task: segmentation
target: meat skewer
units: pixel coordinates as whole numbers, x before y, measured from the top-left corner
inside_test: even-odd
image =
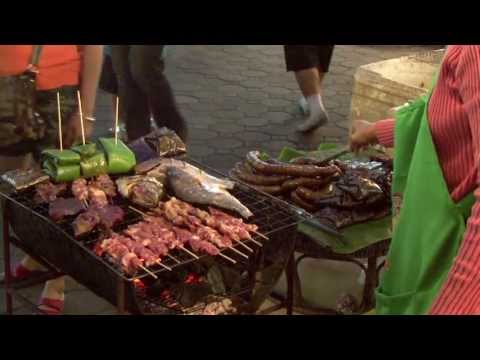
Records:
[[[253,253],[255,251],[241,241],[241,237],[229,226],[223,223],[219,223],[207,212],[194,207],[187,203],[179,200],[173,197],[169,202],[174,204],[177,209],[183,214],[187,214],[193,215],[200,219],[203,223],[210,227],[215,228],[221,233],[228,236],[249,251]]]
[[[248,259],[248,256],[233,247],[230,238],[237,242],[243,244],[234,229],[224,224],[216,222],[215,219],[206,212],[196,208],[185,202],[172,198],[170,201],[164,204],[165,215],[171,220],[178,221],[178,217],[183,217],[181,221],[191,228],[192,231],[196,231],[198,235],[208,241],[210,241],[220,248],[227,247],[241,256]],[[246,247],[249,251],[253,252],[253,249]],[[217,230],[224,234],[223,238]],[[208,225],[208,226],[202,225],[202,221]]]
[[[192,252],[187,249],[181,244],[180,244],[176,246],[194,258],[198,260],[199,258],[196,254]],[[129,206],[130,209],[138,213],[148,220],[148,219],[152,220],[152,217],[145,213],[131,206]]]
[[[194,250],[200,250],[208,253],[211,255],[218,255],[235,264],[237,263],[235,260],[221,253],[219,249],[210,242],[203,240],[198,236],[190,233],[188,230],[182,229],[176,226],[169,226],[164,220],[155,218],[144,213],[137,209],[130,207],[133,210],[141,214],[152,223],[156,223],[162,225],[166,228],[171,228],[175,234],[178,240],[182,243],[188,242]],[[180,248],[196,259],[200,259],[197,255],[185,248],[183,245],[177,244],[176,247]]]
[[[79,178],[79,179],[74,180],[71,186],[71,190],[75,198],[76,198],[80,201],[88,208],[88,201],[87,201],[89,196],[88,191],[87,181],[83,178]]]

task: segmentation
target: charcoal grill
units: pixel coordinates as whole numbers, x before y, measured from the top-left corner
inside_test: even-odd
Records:
[[[80,239],[74,239],[70,218],[58,224],[48,218],[48,205],[37,205],[32,201],[34,190],[19,192],[12,191],[5,183],[0,186],[0,195],[5,201],[4,221],[5,261],[6,266],[10,264],[9,245],[10,241],[50,266],[55,271],[66,274],[115,306],[119,312],[144,313],[144,303],[135,286],[135,281],[148,279],[151,275],[147,272],[141,271],[134,275],[129,275],[106,258],[97,256],[92,248],[98,239],[99,233],[92,233]],[[221,251],[238,262],[234,265],[219,257],[215,257],[215,262],[238,269],[248,269],[250,282],[244,287],[243,301],[250,301],[256,290],[265,285],[256,280],[256,274],[273,262],[285,266],[294,245],[297,224],[301,221],[290,207],[285,207],[282,202],[272,197],[258,192],[242,184],[238,184],[231,193],[254,213],[251,221],[259,226],[259,231],[270,239],[266,240],[259,236],[253,237],[254,241],[263,243],[263,247],[256,246],[252,241],[243,242],[255,250],[247,260],[239,256],[229,248]],[[208,261],[212,256],[199,254],[199,260],[183,252],[177,251],[171,253],[179,262],[166,258],[162,263],[175,271],[198,261]],[[119,231],[142,219],[141,215],[129,208],[128,203],[119,199],[117,203],[126,213],[124,221],[112,230]],[[186,161],[214,175],[224,175],[188,157]],[[153,273],[161,279],[167,271],[163,266],[148,268]],[[7,313],[11,313],[11,292],[8,288],[9,279],[6,280]],[[280,257],[275,255],[277,246],[284,249]],[[7,223],[17,235],[11,238]],[[242,250],[240,244],[234,244],[235,249]],[[9,267],[6,269],[6,277],[9,278]]]

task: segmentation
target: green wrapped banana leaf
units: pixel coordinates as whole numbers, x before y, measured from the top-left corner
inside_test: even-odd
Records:
[[[117,145],[114,138],[100,138],[99,142],[106,155],[107,160],[108,172],[110,174],[122,174],[130,172],[134,168],[136,164],[135,154],[121,141],[119,139]]]
[[[55,182],[67,182],[72,181],[80,177],[81,174],[80,169],[80,162],[81,160],[80,155],[75,152],[70,150],[49,149],[42,152],[42,165],[45,173]]]
[[[83,158],[80,163],[81,170],[83,178],[89,178],[97,176],[102,174],[106,174],[108,172],[108,168],[106,158],[103,152],[96,152],[94,155],[87,158]]]
[[[46,159],[43,163],[43,169],[46,174],[50,176],[51,179],[55,182],[68,182],[73,181],[79,178],[81,174],[80,166],[79,164],[69,165],[59,165],[52,159]]]
[[[97,152],[96,144],[94,143],[87,143],[84,145],[76,145],[72,147],[71,146],[71,150],[79,154],[82,159],[87,158],[94,156]]]
[[[340,230],[343,237],[342,241],[338,241],[331,235],[310,225],[303,223],[298,226],[298,231],[306,235],[315,241],[320,244],[330,244],[331,250],[339,254],[350,254],[374,244],[391,238],[392,234],[391,225],[392,220],[391,215],[381,219],[352,225]],[[317,150],[310,152],[302,151],[286,147],[281,152],[278,158],[281,161],[289,162],[296,158],[305,156],[314,157],[322,160],[329,158],[341,149],[337,144],[322,144]],[[370,148],[369,150],[357,156],[357,155],[350,153],[340,156],[339,159],[344,160],[358,159],[359,160],[367,159],[372,155],[378,155],[379,151]]]
[[[79,165],[81,158],[79,154],[71,150],[49,149],[42,152],[42,161],[50,160],[59,166],[72,165]]]

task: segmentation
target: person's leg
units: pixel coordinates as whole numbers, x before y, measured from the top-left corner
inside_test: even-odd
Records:
[[[297,131],[308,132],[328,122],[328,116],[323,104],[322,93],[322,83],[330,61],[333,48],[327,46],[301,45],[287,45],[285,48],[285,56],[287,67],[287,71],[291,71],[295,72],[296,79],[308,106],[303,106],[308,108],[309,116],[302,124],[297,127]]]
[[[26,169],[30,168],[35,165],[31,153],[23,156],[0,156],[0,172],[3,173],[10,170],[19,169]],[[47,270],[41,265],[28,256],[25,256],[21,261],[19,265],[14,271],[14,276],[17,275],[16,272],[21,272],[21,276],[28,272],[41,271]]]
[[[130,62],[133,58],[131,52],[132,45],[114,45],[112,48],[112,63],[118,85],[118,90],[120,102],[120,110],[126,126],[127,135],[129,141],[133,141],[149,133],[151,129],[150,124],[150,113],[147,96],[137,84],[132,76]]]
[[[58,278],[53,280],[47,281],[43,290],[38,308],[42,311],[48,314],[56,314],[63,313],[64,308],[65,294],[65,276]]]
[[[188,135],[186,122],[177,107],[172,89],[164,73],[164,61],[162,55],[164,45],[134,45],[132,48],[132,75],[138,85],[148,97],[151,111],[157,126],[161,127],[165,126],[173,130],[185,141]]]

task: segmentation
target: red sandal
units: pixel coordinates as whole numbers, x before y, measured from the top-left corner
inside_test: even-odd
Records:
[[[16,265],[15,265],[11,272],[13,281],[19,281],[35,276],[45,273],[45,271],[35,270],[34,271],[30,270],[25,267],[20,263]],[[1,273],[0,276],[0,285],[3,285],[5,282],[5,273]]]
[[[45,298],[41,298],[38,307],[37,307],[39,311],[43,314],[48,315],[62,315],[62,314],[64,310],[64,300],[51,299]]]

